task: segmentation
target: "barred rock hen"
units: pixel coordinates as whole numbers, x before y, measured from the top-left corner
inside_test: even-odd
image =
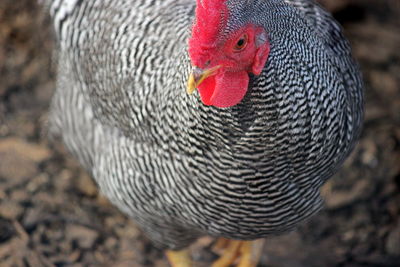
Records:
[[[320,187],[339,167],[354,146],[362,120],[362,86],[360,74],[340,27],[329,14],[311,0],[180,0],[55,0],[49,5],[59,43],[57,88],[51,106],[50,131],[61,136],[68,148],[94,177],[103,193],[120,209],[133,218],[155,244],[170,251],[167,255],[174,266],[190,266],[186,251],[180,251],[201,236],[206,235],[234,240],[227,245],[228,254],[222,256],[214,266],[226,266],[233,262],[228,256],[242,250],[240,266],[253,266],[257,260],[249,256],[259,249],[256,242],[238,241],[257,239],[289,230],[321,208]]]

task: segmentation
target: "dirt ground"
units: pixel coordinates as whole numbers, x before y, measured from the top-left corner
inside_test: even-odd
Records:
[[[52,59],[53,41],[48,18],[32,0],[0,0],[0,266],[168,266],[162,252],[152,246],[132,222],[113,207],[99,194],[93,181],[59,143],[50,143],[46,136],[46,120],[49,103],[55,84],[55,64]],[[326,200],[326,208],[295,231],[278,237],[269,237],[259,266],[305,266],[400,266],[400,18],[400,0],[325,0],[324,2],[343,25],[364,73],[366,92],[366,112],[364,128],[359,144],[340,172],[322,189]],[[209,252],[210,240],[206,237],[192,247],[194,258],[199,262],[198,266],[208,266],[215,255]]]

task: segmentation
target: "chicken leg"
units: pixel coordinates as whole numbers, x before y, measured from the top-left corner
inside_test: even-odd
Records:
[[[264,243],[264,239],[262,239],[251,241],[245,241],[231,240],[220,238],[217,242],[214,248],[218,250],[222,250],[221,256],[218,260],[213,263],[212,267],[227,267],[233,265],[238,259],[237,267],[256,267],[259,261]]]
[[[171,266],[174,267],[192,267],[192,263],[189,251],[188,249],[184,249],[179,251],[168,250],[166,253],[166,255]]]
[[[227,267],[232,265],[237,262],[236,267],[256,267],[260,259],[261,254],[264,242],[264,239],[262,239],[251,241],[242,241],[219,238],[214,246],[214,250],[219,254],[221,254],[220,258],[213,263],[211,267]],[[184,250],[176,251],[168,250],[166,253],[169,262],[172,267],[193,267],[190,255],[189,250],[185,249]]]

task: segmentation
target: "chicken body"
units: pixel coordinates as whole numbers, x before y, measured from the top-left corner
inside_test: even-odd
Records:
[[[185,89],[191,66],[187,51],[196,2],[189,0],[137,0],[133,1],[111,0],[90,0],[72,1],[60,0],[49,3],[59,44],[57,89],[53,99],[50,115],[50,129],[53,134],[61,136],[67,147],[93,176],[103,193],[119,208],[134,220],[159,247],[171,249],[183,248],[202,235],[221,236],[233,239],[254,239],[289,230],[319,210],[322,203],[319,192],[320,187],[340,166],[353,147],[359,132],[362,119],[362,84],[359,71],[351,56],[349,45],[341,33],[341,29],[331,16],[311,1],[305,0],[228,0],[229,19],[227,23],[229,30],[249,22],[262,26],[267,31],[271,50],[266,64],[260,76],[251,75],[247,94],[239,104],[227,109],[204,105],[197,94],[187,96]]]

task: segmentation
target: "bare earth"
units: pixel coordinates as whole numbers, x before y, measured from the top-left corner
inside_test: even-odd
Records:
[[[49,19],[33,0],[0,0],[0,266],[154,266],[159,267],[168,265],[161,251],[152,246],[134,224],[99,194],[94,183],[58,142],[50,142],[46,135],[46,120],[48,107],[55,84],[55,65],[51,51],[55,46],[49,25]],[[366,85],[366,113],[364,129],[359,144],[340,172],[323,189],[327,207],[316,216],[299,227],[297,231],[268,239],[260,266],[305,266],[400,266],[400,2],[396,0],[321,0],[335,13],[335,17],[342,23],[363,71]],[[192,247],[194,257],[199,262],[197,266],[207,266],[216,256],[208,250],[211,240],[205,237]]]

